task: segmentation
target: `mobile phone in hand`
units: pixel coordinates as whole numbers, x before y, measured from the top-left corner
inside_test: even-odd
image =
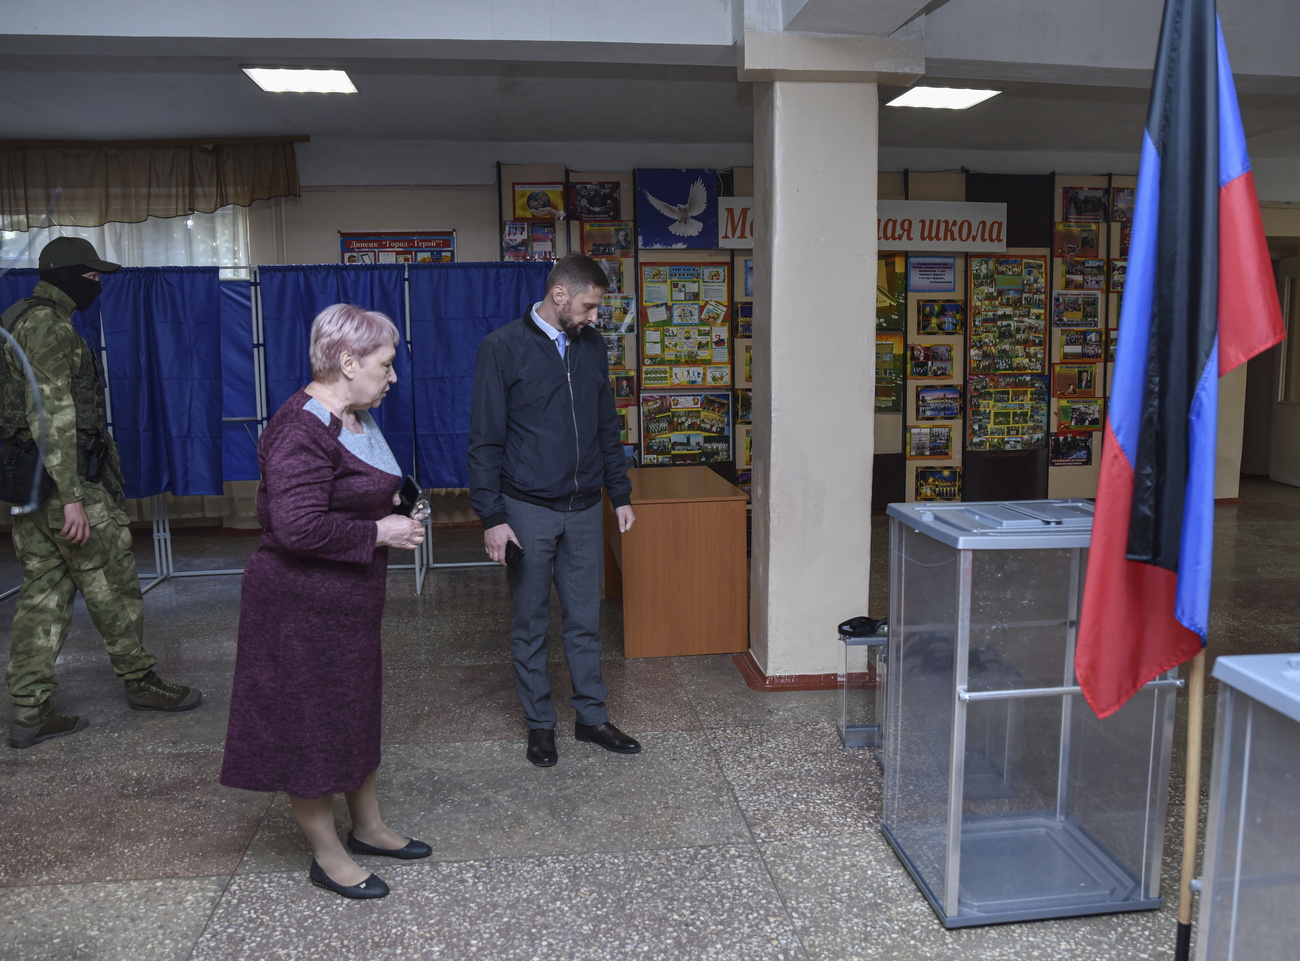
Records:
[[[422,492],[417,482],[411,476],[407,474],[399,491],[399,503],[395,508],[394,512],[405,516],[411,516],[417,503],[422,498]]]
[[[513,541],[507,541],[505,549],[505,560],[508,567],[517,567],[522,560],[524,555],[524,551],[518,544]]]

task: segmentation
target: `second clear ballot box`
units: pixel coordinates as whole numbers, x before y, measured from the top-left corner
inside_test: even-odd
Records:
[[[1072,669],[1094,507],[1084,499],[984,503],[890,504],[890,616],[884,758],[885,790],[884,834],[945,926],[949,928],[1157,908],[1177,680],[1173,671],[1147,685],[1114,715],[1100,721],[1080,694]],[[1123,622],[1106,628],[1124,632]]]
[[[1247,961],[1296,957],[1300,937],[1300,760],[1300,653],[1218,657],[1212,671],[1219,685],[1203,875],[1196,935],[1197,961]]]

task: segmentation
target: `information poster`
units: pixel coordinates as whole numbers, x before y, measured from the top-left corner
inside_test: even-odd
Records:
[[[642,387],[726,387],[732,384],[732,340],[731,335],[729,265],[716,263],[702,264],[643,264],[640,272]]]
[[[642,465],[688,465],[731,460],[731,395],[727,393],[681,393],[669,394],[643,393],[641,399],[641,420],[643,440]]]
[[[1046,374],[1046,258],[997,255],[970,258],[972,293],[970,300],[969,372],[973,374],[1024,373]]]
[[[455,231],[395,231],[389,232],[371,231],[345,232],[340,230],[340,262],[344,264],[407,263],[442,263],[455,261]]]
[[[954,293],[956,289],[956,258],[951,256],[913,256],[908,258],[908,290],[912,293]]]
[[[971,376],[968,387],[968,449],[980,451],[1033,449],[1046,446],[1049,394],[1046,376],[1023,374]]]

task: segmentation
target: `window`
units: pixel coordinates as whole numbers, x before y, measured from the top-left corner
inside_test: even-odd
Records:
[[[25,231],[0,231],[0,263],[9,268],[36,267],[39,252],[50,240],[59,236],[78,236],[90,240],[103,258],[129,266],[217,266],[222,268],[222,279],[246,278],[249,243],[247,208],[229,204],[211,214],[193,213],[187,217],[153,218],[135,224],[109,223],[99,227],[53,226]]]

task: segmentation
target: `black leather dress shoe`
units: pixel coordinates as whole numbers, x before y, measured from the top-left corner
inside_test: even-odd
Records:
[[[359,884],[351,886],[344,886],[332,880],[313,858],[309,875],[312,884],[351,899],[376,899],[384,897],[390,893],[388,885],[376,875],[372,874]]]
[[[558,760],[558,753],[556,749],[553,729],[530,729],[526,757],[533,764],[540,767],[547,767],[555,765]]]
[[[356,838],[350,831],[347,838],[347,845],[354,853],[389,857],[407,860],[419,859],[429,857],[432,853],[432,847],[424,842],[411,838],[406,845],[399,849],[386,849],[371,845]]]
[[[575,724],[575,738],[579,741],[594,743],[610,751],[625,754],[639,753],[641,749],[639,742],[623,732],[610,722],[607,721],[599,725],[586,725],[579,723]]]

